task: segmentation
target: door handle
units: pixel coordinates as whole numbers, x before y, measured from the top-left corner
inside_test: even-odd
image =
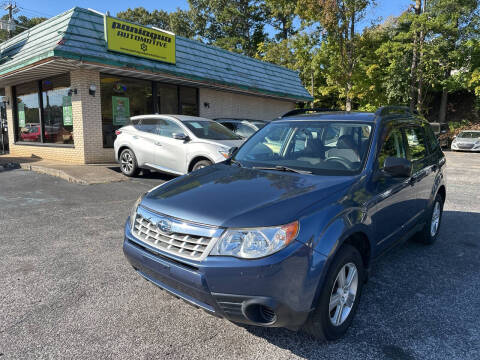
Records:
[[[156,142],[153,143],[158,146],[162,146],[162,144],[161,143],[156,141]]]

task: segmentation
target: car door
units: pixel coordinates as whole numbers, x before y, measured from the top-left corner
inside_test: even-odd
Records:
[[[377,246],[381,252],[395,243],[405,233],[405,226],[409,221],[412,215],[411,208],[412,204],[415,200],[415,190],[410,182],[410,178],[399,178],[393,177],[383,171],[384,160],[388,157],[407,158],[407,150],[404,135],[401,124],[398,122],[392,121],[386,124],[382,132],[381,143],[380,149],[377,154],[374,171],[372,188],[374,195],[372,198],[372,219],[375,229]]]
[[[156,129],[156,119],[145,118],[140,120],[138,124],[134,125],[136,131],[132,132],[131,137],[131,146],[137,158],[139,166],[154,164],[156,161],[159,144],[157,142],[157,136],[155,135]]]
[[[434,186],[436,172],[438,168],[438,160],[434,152],[428,148],[425,129],[424,126],[417,123],[412,123],[404,127],[407,143],[407,154],[408,158],[412,163],[413,168],[411,181],[416,193],[415,204],[415,209],[418,217],[425,213],[430,201],[432,190]],[[411,223],[407,226],[413,226],[419,219],[412,219]]]
[[[157,147],[156,156],[154,164],[161,170],[167,171],[172,173],[183,174],[187,172],[186,156],[188,141],[176,139],[173,138],[173,134],[183,134],[188,135],[188,131],[179,124],[171,119],[163,118],[157,120],[155,131],[155,143]]]

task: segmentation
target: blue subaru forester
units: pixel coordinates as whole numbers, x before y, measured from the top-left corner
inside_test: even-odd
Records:
[[[403,107],[384,107],[373,113],[325,112],[305,113],[294,111],[272,122],[256,133],[239,149],[235,149],[226,161],[177,178],[153,189],[138,199],[125,226],[124,253],[138,274],[170,293],[209,313],[239,323],[304,330],[319,338],[333,340],[343,335],[352,321],[372,261],[394,245],[413,236],[424,243],[432,244],[438,235],[446,193],[444,173],[445,157],[428,123]]]

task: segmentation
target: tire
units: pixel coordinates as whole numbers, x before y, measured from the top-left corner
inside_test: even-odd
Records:
[[[138,175],[139,171],[137,160],[135,155],[132,150],[128,149],[124,149],[121,153],[119,158],[120,162],[120,168],[123,174],[129,177],[132,177]]]
[[[211,165],[214,164],[211,161],[207,160],[201,160],[197,162],[193,165],[192,172]]]
[[[353,319],[358,306],[365,278],[365,270],[361,254],[356,248],[348,244],[344,244],[338,252],[329,268],[318,302],[317,306],[304,325],[303,330],[318,339],[323,340],[335,340],[340,338],[345,334]],[[340,272],[342,269],[347,281],[349,278],[349,273],[354,274],[353,269],[356,269],[356,279],[354,275],[349,292],[342,292],[339,286]],[[330,310],[330,303],[337,305]],[[341,313],[341,317],[336,315]]]
[[[437,240],[441,224],[443,213],[443,209],[444,201],[443,197],[439,194],[437,194],[431,208],[428,212],[428,215],[426,223],[424,227],[414,238],[415,241],[425,244],[431,245]]]

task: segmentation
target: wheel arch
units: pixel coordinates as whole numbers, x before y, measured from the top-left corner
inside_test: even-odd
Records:
[[[188,172],[191,172],[196,163],[203,160],[206,160],[212,163],[213,165],[216,162],[204,155],[195,155],[190,161],[188,167]]]

